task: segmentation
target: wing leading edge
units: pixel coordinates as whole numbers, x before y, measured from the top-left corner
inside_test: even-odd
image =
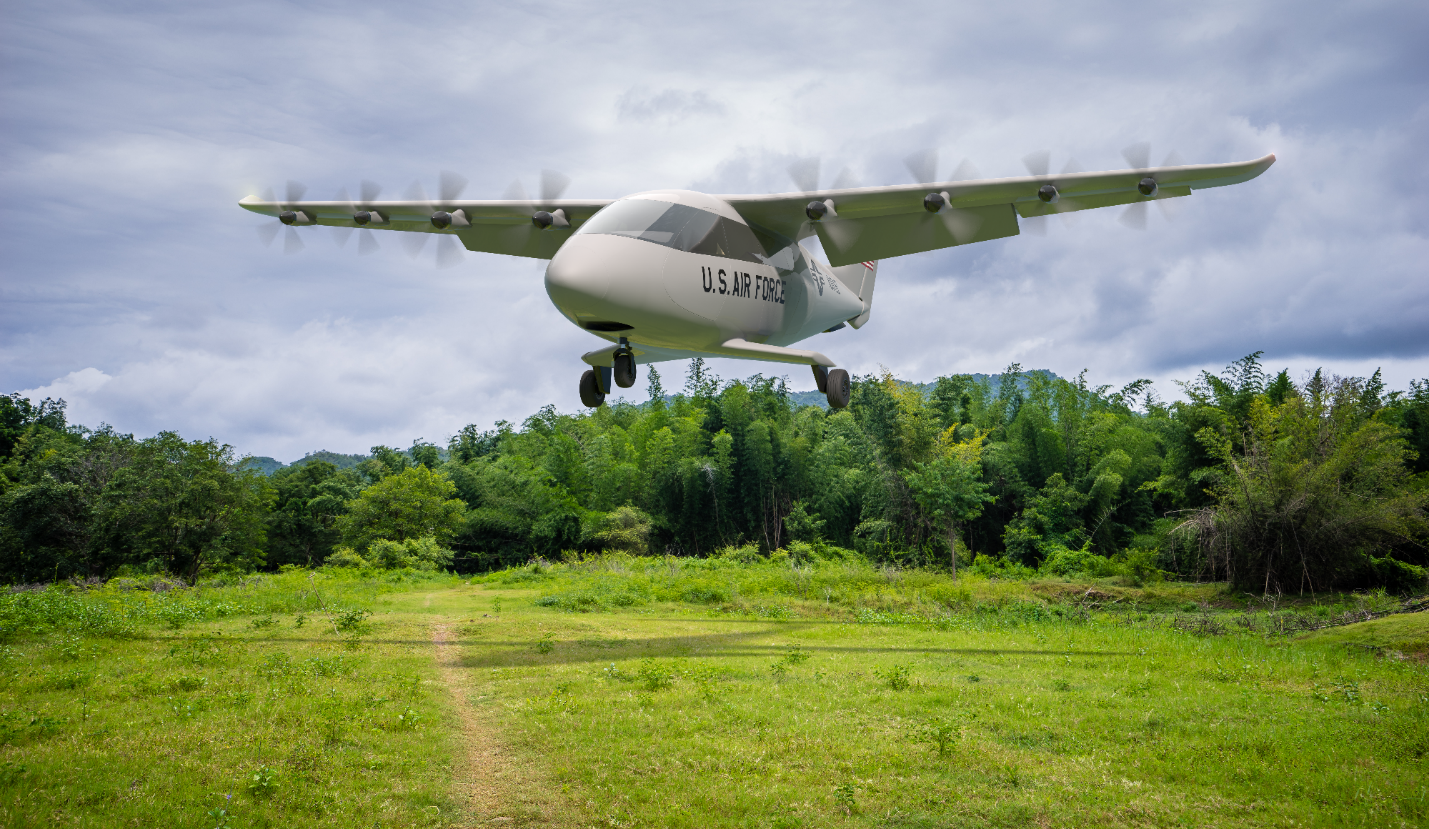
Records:
[[[241,207],[258,214],[276,217],[292,212],[295,226],[314,225],[455,235],[468,250],[550,260],[574,229],[612,201],[562,199],[545,202],[528,200],[376,201],[359,205],[343,201],[266,201],[250,196],[238,202]],[[539,211],[559,216],[558,221],[543,230],[534,224],[532,218]],[[431,217],[439,211],[451,216],[451,224],[444,228],[435,227]],[[369,214],[365,224],[354,218],[360,213]]]
[[[1276,161],[1272,154],[1248,162],[1134,169],[1112,171],[846,189],[765,195],[719,195],[749,221],[798,240],[817,233],[832,266],[840,266],[866,260],[887,258],[1018,234],[1018,219],[1191,195],[1191,191],[1251,181]],[[806,211],[812,202],[822,202],[828,209],[824,216],[814,221]],[[924,200],[935,193],[945,201],[937,212],[929,212]],[[1051,202],[1038,193],[1049,184],[1056,190]],[[1150,195],[1137,188],[1149,179],[1155,184]]]

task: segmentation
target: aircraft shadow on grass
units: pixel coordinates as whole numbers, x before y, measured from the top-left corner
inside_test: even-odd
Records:
[[[552,639],[550,653],[537,653],[535,638],[522,641],[490,641],[481,636],[465,636],[447,641],[446,645],[481,651],[464,653],[458,660],[458,667],[477,669],[542,665],[593,663],[649,658],[700,657],[767,657],[783,655],[793,644],[809,654],[879,654],[1106,658],[1131,655],[1120,651],[1057,650],[1022,648],[972,648],[966,647],[837,645],[790,641],[768,645],[757,641],[822,626],[847,623],[819,621],[789,621],[771,622],[737,619],[699,619],[698,623],[720,622],[762,625],[759,629],[724,633],[623,638],[600,638]],[[232,638],[237,641],[294,644],[339,644],[333,638],[261,636]],[[362,637],[363,645],[431,645],[433,640]],[[161,635],[148,637],[152,641],[186,641],[191,637]],[[491,625],[497,632],[496,623],[470,620],[463,624]],[[689,623],[694,620],[645,620]]]

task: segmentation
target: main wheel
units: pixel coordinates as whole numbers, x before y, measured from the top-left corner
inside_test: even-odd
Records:
[[[829,371],[827,367],[820,365],[813,365],[812,368],[816,382],[816,386],[819,392],[827,394],[827,380]]]
[[[836,368],[829,371],[826,382],[827,388],[826,395],[829,406],[834,409],[842,409],[849,405],[851,394],[851,383],[847,370]]]
[[[582,376],[579,385],[580,397],[583,404],[588,407],[595,408],[603,404],[606,396],[601,390],[594,370],[586,370]]]
[[[633,386],[636,380],[637,372],[634,357],[630,354],[617,354],[614,358],[614,366],[613,371],[615,384],[622,388],[629,388]]]

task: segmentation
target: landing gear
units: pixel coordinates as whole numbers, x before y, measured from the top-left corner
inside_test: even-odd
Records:
[[[821,384],[821,391],[825,391],[828,403],[831,409],[843,409],[849,405],[851,394],[851,381],[846,370],[836,368],[828,371],[825,384]]]
[[[829,374],[829,369],[821,365],[813,365],[812,368],[817,388],[820,393],[827,393],[827,382]]]
[[[582,375],[579,386],[581,402],[587,407],[596,408],[604,403],[606,395],[602,389],[596,370],[587,370]]]
[[[637,373],[636,366],[633,354],[627,353],[615,354],[613,372],[615,384],[622,388],[630,388],[635,384]]]
[[[618,342],[619,346],[614,355],[613,368],[614,383],[622,388],[629,388],[633,386],[636,380],[637,373],[634,355],[627,338],[621,337]]]

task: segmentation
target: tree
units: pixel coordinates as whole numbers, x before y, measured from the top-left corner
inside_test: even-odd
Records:
[[[212,440],[188,442],[173,432],[162,432],[153,438],[138,442],[129,464],[116,470],[97,507],[96,523],[103,535],[103,542],[129,562],[158,561],[168,572],[193,580],[202,572],[212,569],[250,570],[263,562],[264,518],[272,499],[272,489],[258,472],[240,468],[231,447]]]
[[[346,511],[346,504],[358,495],[360,488],[357,478],[350,473],[339,473],[333,464],[322,461],[311,461],[305,464],[287,467],[274,474],[271,479],[276,495],[274,508],[267,520],[269,543],[267,561],[268,565],[297,564],[312,567],[325,559],[339,538],[335,520]]]
[[[1366,395],[1365,381],[1341,378],[1325,381],[1318,373],[1307,386],[1277,406],[1263,395],[1250,400],[1246,417],[1234,434],[1206,426],[1195,436],[1223,465],[1224,475],[1212,490],[1216,503],[1195,512],[1178,529],[1199,543],[1213,572],[1241,587],[1266,592],[1318,590],[1384,580],[1384,573],[1400,572],[1391,555],[1396,549],[1421,544],[1429,533],[1429,492],[1416,485],[1408,464],[1413,454],[1400,431],[1373,414],[1378,401]],[[1413,577],[1423,586],[1423,570]]]
[[[423,466],[416,466],[388,476],[364,489],[359,496],[347,503],[347,514],[337,518],[337,527],[344,543],[359,550],[364,550],[375,540],[404,541],[431,535],[439,544],[445,544],[462,528],[467,507],[455,497],[456,487],[446,475]]]
[[[963,523],[980,515],[984,505],[996,499],[987,494],[988,487],[981,479],[980,456],[985,435],[979,434],[967,441],[957,442],[955,425],[943,432],[933,459],[915,464],[913,469],[903,471],[902,475],[926,520],[938,527],[947,539],[953,573],[956,577],[956,550],[959,531]]]

